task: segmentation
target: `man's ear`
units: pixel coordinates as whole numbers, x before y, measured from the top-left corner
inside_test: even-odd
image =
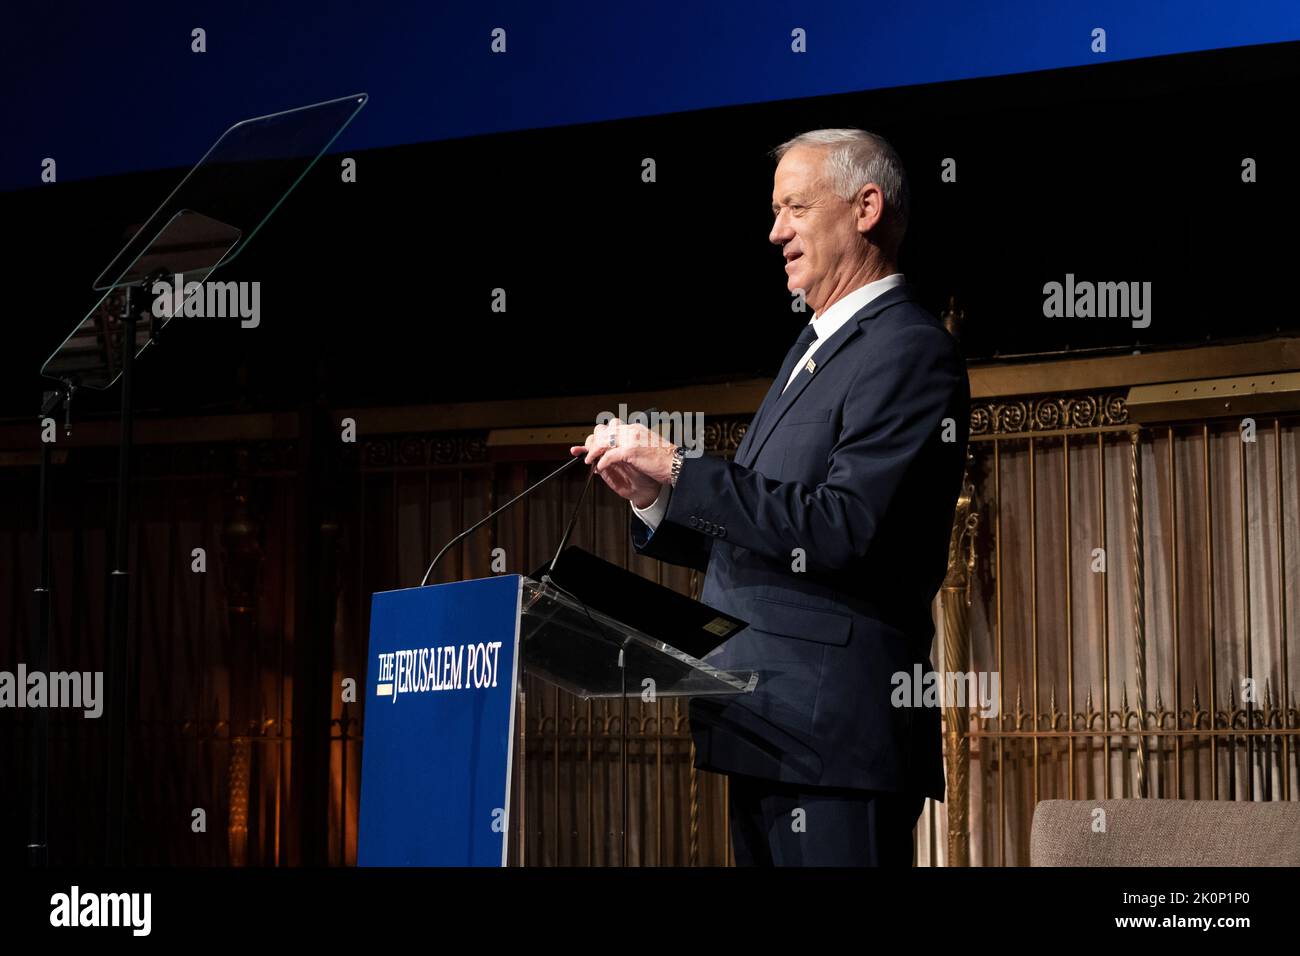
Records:
[[[874,183],[868,183],[860,189],[855,201],[854,207],[857,231],[864,235],[877,229],[881,222],[883,214],[883,195],[879,186]]]

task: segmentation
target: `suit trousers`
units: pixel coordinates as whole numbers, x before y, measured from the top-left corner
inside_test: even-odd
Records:
[[[917,794],[807,786],[729,773],[729,805],[736,866],[856,866],[911,867],[913,855],[912,835],[926,798]]]

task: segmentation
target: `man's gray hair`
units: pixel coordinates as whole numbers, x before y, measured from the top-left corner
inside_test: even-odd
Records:
[[[833,128],[805,132],[783,143],[772,152],[777,162],[791,149],[798,147],[819,147],[827,149],[823,169],[833,191],[842,198],[850,201],[866,183],[876,183],[884,194],[885,221],[893,220],[888,229],[893,238],[891,251],[896,252],[906,230],[910,211],[910,192],[907,176],[901,160],[891,144],[879,135],[861,129]]]

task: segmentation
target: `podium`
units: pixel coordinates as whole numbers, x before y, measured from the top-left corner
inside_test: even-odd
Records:
[[[588,606],[552,582],[519,575],[502,576],[377,593],[373,596],[363,744],[358,864],[362,866],[505,866],[508,859],[513,761],[523,758],[515,723],[520,718],[520,675],[526,671],[580,697],[622,699],[625,754],[627,697],[728,696],[752,692],[758,675],[724,672]]]

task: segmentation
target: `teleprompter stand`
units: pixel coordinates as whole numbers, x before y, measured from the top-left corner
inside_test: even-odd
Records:
[[[366,103],[367,94],[359,94],[246,120],[227,129],[92,284],[103,296],[43,365],[40,374],[58,384],[44,393],[40,409],[42,434],[38,502],[38,578],[34,635],[29,656],[35,669],[48,671],[52,586],[49,550],[49,473],[52,445],[58,440],[54,416],[63,412],[65,438],[71,434],[71,403],[78,389],[106,390],[121,381],[120,430],[106,644],[109,734],[105,798],[106,822],[105,862],[110,866],[125,863],[126,831],[127,728],[132,697],[129,669],[129,549],[133,371],[136,359],[157,340],[169,317],[183,313],[189,296],[203,293],[203,284],[214,270],[234,259]],[[48,863],[48,720],[43,707],[29,724],[30,782],[28,862],[40,867]],[[180,297],[167,290],[180,287]]]

